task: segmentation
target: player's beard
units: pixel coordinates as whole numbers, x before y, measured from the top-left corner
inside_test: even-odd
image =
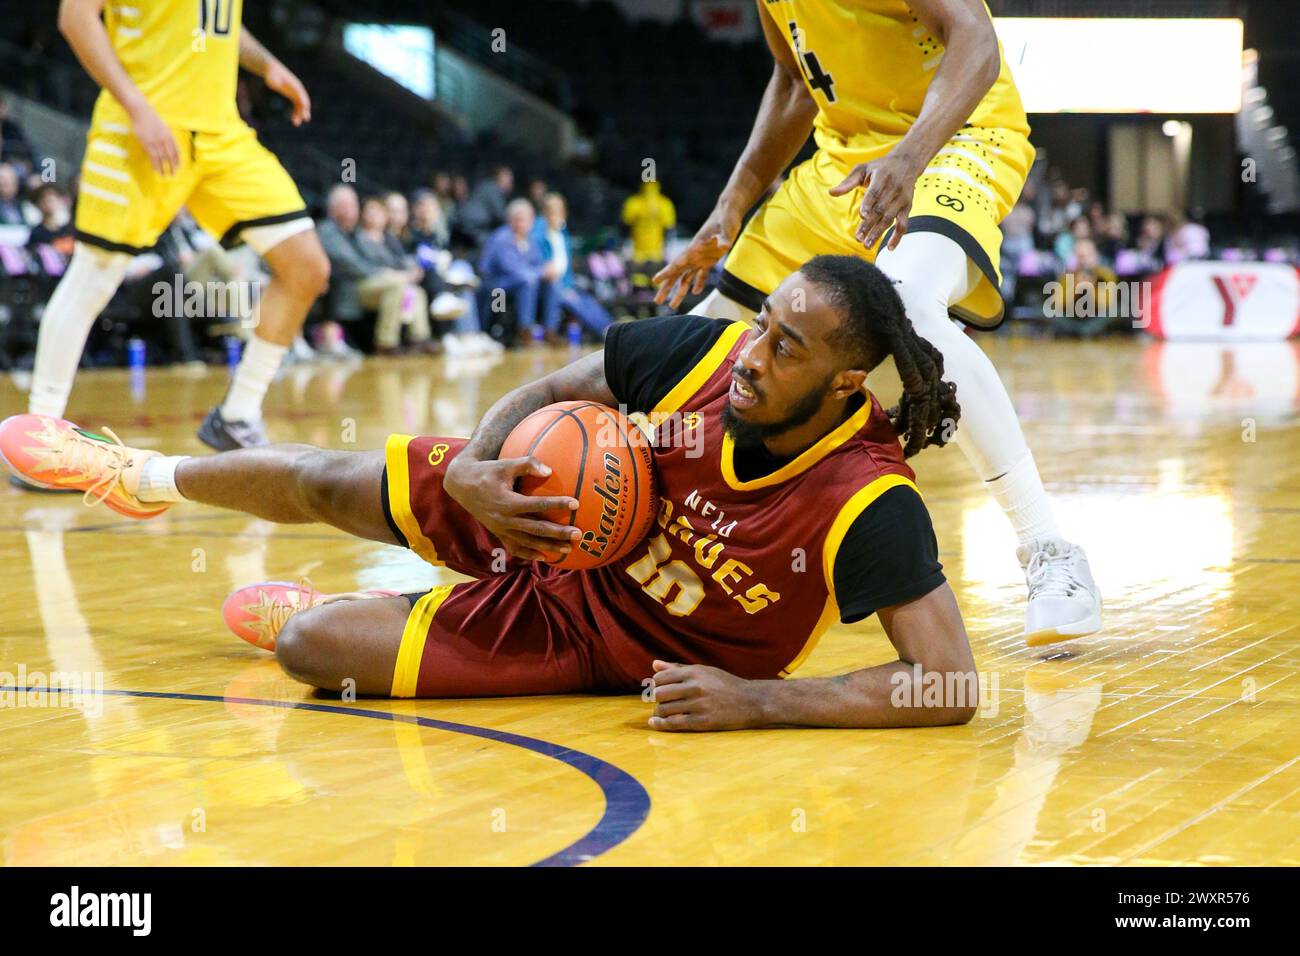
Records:
[[[748,421],[738,416],[729,401],[724,408],[722,415],[725,433],[731,437],[737,449],[753,448],[792,429],[807,423],[822,407],[832,377],[827,377],[826,381],[814,388],[794,404],[788,415],[777,422],[761,423]]]

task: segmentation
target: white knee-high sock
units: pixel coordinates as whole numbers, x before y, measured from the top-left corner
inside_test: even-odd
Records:
[[[1023,545],[1035,540],[1060,538],[1060,532],[1057,526],[1032,453],[1027,448],[1024,457],[1004,474],[987,482],[987,486],[1010,521],[1017,536],[1018,543]]]
[[[263,398],[289,348],[260,339],[254,332],[250,337],[234,375],[227,395],[221,407],[221,416],[227,421],[256,421],[261,419]]]
[[[940,234],[923,232],[905,235],[895,250],[881,251],[876,263],[893,281],[915,330],[943,353],[946,379],[955,383],[962,412],[955,440],[978,475],[986,483],[1011,522],[1021,544],[1036,538],[1059,536],[1049,502],[1005,387],[987,354],[948,316],[948,305],[963,297],[976,277],[966,254],[956,242]]]
[[[704,315],[712,318],[749,321],[753,319],[756,313],[747,307],[729,298],[715,288],[692,309],[689,314]]]
[[[29,412],[58,418],[63,416],[89,330],[122,281],[131,259],[128,254],[108,252],[77,242],[67,269],[50,298],[41,319],[29,401]]]

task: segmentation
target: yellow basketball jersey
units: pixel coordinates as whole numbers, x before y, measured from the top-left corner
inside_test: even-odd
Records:
[[[853,139],[902,137],[914,123],[945,48],[914,16],[904,0],[765,0],[764,6],[790,47],[819,110],[814,126],[817,145],[833,153],[854,152]],[[1006,129],[1028,134],[1029,128],[1021,101],[1004,58],[998,79],[971,116],[969,125]]]
[[[130,77],[165,121],[173,127],[202,132],[217,132],[239,121],[235,100],[243,0],[109,0],[103,16],[112,45]],[[126,113],[105,89],[96,103],[95,120],[125,122]]]

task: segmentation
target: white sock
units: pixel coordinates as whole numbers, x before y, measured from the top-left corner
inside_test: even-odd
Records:
[[[124,253],[110,253],[78,242],[67,268],[42,314],[28,406],[29,412],[59,418],[63,416],[89,330],[122,281],[131,257]]]
[[[1005,474],[985,483],[1010,521],[1017,536],[1018,544],[1024,545],[1036,539],[1061,537],[1032,454],[1027,451],[1023,458]]]
[[[142,502],[173,502],[185,499],[176,487],[175,476],[177,465],[190,456],[159,456],[148,459],[141,467],[139,486],[136,495]]]
[[[287,346],[277,345],[266,341],[253,334],[249,339],[234,375],[227,396],[221,407],[221,416],[227,421],[259,421],[262,416],[261,407],[266,392],[288,350]]]

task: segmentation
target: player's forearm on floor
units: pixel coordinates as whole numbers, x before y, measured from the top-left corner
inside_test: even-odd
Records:
[[[974,714],[977,704],[977,676],[974,671],[920,671],[920,682],[915,666],[902,660],[830,678],[814,678],[759,682],[762,714],[760,726],[799,726],[861,728],[886,728],[932,726],[967,723]]]
[[[100,18],[101,0],[64,0],[59,9],[58,27],[84,69],[101,87],[105,89],[131,114],[146,101],[143,95],[127,73],[113,48],[105,26]]]
[[[769,81],[747,144],[719,199],[719,207],[731,207],[743,215],[762,195],[795,158],[811,132],[816,106],[801,83],[778,66]]]

